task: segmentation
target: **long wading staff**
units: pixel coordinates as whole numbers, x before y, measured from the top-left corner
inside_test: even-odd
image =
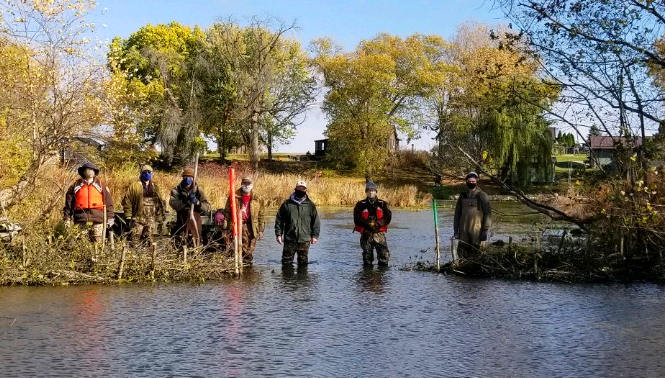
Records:
[[[438,273],[440,270],[440,250],[439,227],[437,203],[436,198],[432,198],[432,205],[434,221],[435,240],[436,246],[436,266]]]
[[[234,189],[235,172],[234,168],[230,167],[229,170],[229,200],[231,207],[231,224],[233,239],[234,260],[235,268],[235,272],[237,276],[240,272],[240,264],[238,256],[238,234],[237,209],[235,197],[233,189]]]
[[[198,249],[200,241],[199,239],[200,235],[197,223],[194,216],[194,204],[191,204],[190,209],[190,221],[193,228],[196,234],[192,234],[192,238],[194,243],[194,247]],[[196,196],[197,184],[198,167],[199,155],[198,151],[195,156],[195,161],[194,176],[191,190],[193,190]]]

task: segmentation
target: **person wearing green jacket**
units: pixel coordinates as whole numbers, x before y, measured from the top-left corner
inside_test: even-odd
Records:
[[[141,170],[139,180],[131,184],[127,190],[122,202],[124,217],[127,221],[129,226],[132,243],[136,245],[141,242],[153,243],[153,236],[157,230],[157,225],[163,224],[165,215],[165,204],[161,194],[153,180],[153,168],[149,165],[144,165]]]
[[[294,191],[287,200],[283,202],[278,211],[275,222],[275,229],[276,239],[279,244],[284,244],[282,255],[282,262],[283,266],[292,266],[296,253],[298,266],[306,266],[308,263],[308,253],[310,245],[315,245],[318,241],[320,230],[320,221],[316,207],[307,194],[307,184],[303,181],[298,181]]]

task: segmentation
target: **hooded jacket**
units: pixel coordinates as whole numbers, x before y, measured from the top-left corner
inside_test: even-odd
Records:
[[[278,211],[275,222],[275,232],[276,236],[283,236],[285,241],[303,243],[308,242],[313,238],[319,238],[320,230],[320,221],[315,204],[310,199],[308,195],[300,204],[291,198],[284,201]]]

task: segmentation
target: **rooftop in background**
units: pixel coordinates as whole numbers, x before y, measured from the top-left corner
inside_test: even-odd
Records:
[[[590,149],[615,149],[617,144],[628,146],[632,146],[636,147],[642,145],[642,138],[640,137],[629,138],[623,137],[599,136],[591,136],[590,141]]]

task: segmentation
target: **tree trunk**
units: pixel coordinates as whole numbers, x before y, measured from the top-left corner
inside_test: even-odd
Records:
[[[272,133],[268,132],[267,137],[267,144],[268,160],[271,161],[273,160],[272,150],[273,148],[273,138]]]
[[[250,146],[249,157],[253,167],[255,170],[258,169],[258,165],[260,160],[260,155],[259,132],[259,113],[255,110],[251,118],[250,141],[251,145]]]
[[[219,161],[223,163],[226,159],[226,149],[223,132],[221,129],[217,134],[216,143],[217,141],[217,149],[219,156]]]

